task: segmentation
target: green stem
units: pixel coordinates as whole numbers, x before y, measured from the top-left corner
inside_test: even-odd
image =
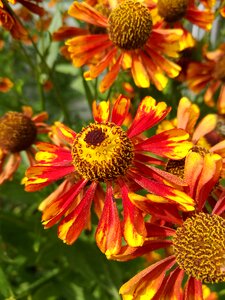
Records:
[[[91,90],[88,84],[83,75],[83,70],[84,69],[80,68],[80,72],[82,79],[83,84],[86,98],[87,98],[88,103],[90,110],[91,112],[92,110],[92,103],[94,99],[94,98],[92,94]]]

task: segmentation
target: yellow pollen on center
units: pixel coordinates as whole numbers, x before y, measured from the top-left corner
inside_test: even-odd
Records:
[[[77,135],[72,147],[72,152],[73,163],[77,171],[82,177],[92,181],[104,181],[111,180],[124,175],[129,167],[132,163],[134,157],[133,144],[121,127],[109,122],[104,124],[93,123],[86,127]]]
[[[213,72],[214,77],[218,80],[222,80],[220,81],[225,82],[225,55],[223,55],[217,62],[215,66],[214,73]]]
[[[25,150],[31,146],[36,139],[37,131],[36,127],[33,121],[22,113],[14,112],[9,112],[0,118],[0,148],[2,148],[13,153]]]
[[[150,35],[152,28],[152,18],[150,13],[147,7],[138,1],[132,0],[125,0],[118,5],[111,13],[109,17],[108,23],[108,27],[109,37],[114,44],[120,48],[126,50],[133,50],[142,48],[146,43]]]
[[[158,0],[157,6],[159,15],[164,18],[166,22],[174,22],[178,21],[184,17],[186,13],[188,5],[188,0]]]
[[[185,161],[185,157],[184,159],[178,160],[174,160],[170,159],[167,163],[165,170],[170,173],[179,177],[183,179],[184,177],[184,171]]]
[[[190,276],[207,283],[220,282],[225,281],[225,220],[221,217],[217,215],[210,215],[202,212],[193,216],[185,221],[182,226],[177,229],[176,234],[173,238],[173,242],[174,254],[179,267],[185,271]]]

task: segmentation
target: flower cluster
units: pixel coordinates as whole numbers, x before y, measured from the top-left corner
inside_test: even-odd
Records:
[[[37,207],[42,216],[41,220],[44,228],[57,227],[57,235],[66,245],[73,245],[86,229],[94,233],[94,240],[101,252],[109,259],[124,262],[143,256],[148,266],[122,285],[119,292],[124,300],[162,300],[177,299],[192,300],[217,300],[217,294],[210,291],[207,284],[225,282],[225,123],[225,43],[218,37],[217,43],[212,44],[214,21],[224,23],[224,1],[164,0],[98,0],[74,1],[63,14],[59,1],[52,0],[47,4],[40,0],[0,0],[0,25],[8,35],[0,40],[0,51],[8,50],[10,43],[22,51],[23,57],[27,57],[38,87],[37,92],[31,89],[23,90],[23,84],[15,82],[6,69],[0,77],[0,96],[16,95],[16,106],[13,100],[0,118],[0,186],[14,180],[14,176],[24,161],[26,169],[20,181],[29,196],[44,190],[50,191]],[[66,95],[69,88],[66,75],[62,83],[54,80],[64,68],[69,79],[72,75],[83,83],[85,95],[79,103],[86,100],[93,117],[75,118],[71,111],[76,101],[64,101],[60,94],[62,87]],[[194,33],[196,28],[205,33],[201,43]],[[39,98],[38,104],[33,100],[27,106],[27,94]],[[75,81],[76,97],[80,98],[79,82]],[[54,17],[51,10],[57,12]],[[27,81],[34,79],[30,75]]]

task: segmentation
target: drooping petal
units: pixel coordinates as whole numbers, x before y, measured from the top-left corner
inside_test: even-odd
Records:
[[[146,231],[144,219],[142,212],[136,207],[134,205],[130,200],[128,195],[129,191],[127,187],[123,181],[122,180],[118,180],[120,185],[122,196],[124,215],[124,237],[129,246],[135,247],[140,246],[143,244],[147,233]]]
[[[166,281],[164,289],[163,288],[159,290],[160,298],[160,299],[167,300],[179,300],[183,298],[181,298],[182,288],[181,290],[182,285],[182,281],[185,273],[184,272],[184,271],[178,268],[177,268],[172,272],[171,272],[167,280]],[[158,293],[157,296],[159,296]]]
[[[90,209],[91,205],[94,195],[97,184],[96,182],[92,182],[92,183],[86,192],[83,198],[80,202],[71,213],[68,214],[61,222],[58,228],[58,237],[63,240],[66,244],[70,245],[74,243],[79,236],[82,231],[87,224],[90,214]]]
[[[185,287],[184,296],[184,300],[205,300],[203,299],[202,288],[202,283],[201,281],[196,279],[192,277],[190,277],[187,282]]]
[[[130,99],[122,95],[119,95],[115,102],[113,106],[112,112],[111,119],[112,122],[119,126],[123,124],[124,121],[127,116],[130,106]]]
[[[123,300],[149,300],[153,299],[153,298],[156,293],[161,287],[162,282],[165,276],[166,271],[170,269],[174,265],[175,261],[174,256],[170,256],[164,259],[159,262],[154,264],[140,272],[127,282],[120,288],[119,292],[122,296]]]
[[[80,3],[76,1],[69,7],[68,14],[74,17],[79,20],[85,21],[85,22],[93,24],[98,26],[107,27],[107,18],[105,17],[95,9],[91,7],[91,6],[84,2]]]
[[[167,107],[166,103],[164,102],[158,102],[156,105],[156,100],[149,96],[146,96],[141,102],[139,106],[136,114],[132,124],[130,127],[127,132],[128,137],[131,138],[154,126],[155,125],[163,119],[164,119],[171,109],[171,108]]]
[[[17,171],[21,162],[21,157],[19,153],[13,153],[15,154],[10,154],[3,158],[4,159],[0,158],[0,184],[4,183],[7,179],[8,180],[12,179],[13,174]],[[0,151],[1,153],[1,148]]]
[[[135,150],[138,151],[142,150],[145,151],[149,151],[158,155],[172,159],[180,159],[184,158],[187,154],[188,152],[193,146],[192,142],[187,141],[189,137],[189,134],[185,131],[181,129],[172,129],[160,133],[149,138],[143,141],[136,145],[135,146]]]
[[[102,252],[108,257],[112,255],[116,254],[120,251],[122,239],[122,233],[121,228],[120,221],[116,205],[113,200],[113,189],[111,185],[107,185],[106,197],[105,202],[102,214],[99,221],[95,236],[97,245]]]
[[[102,93],[104,93],[114,82],[115,81],[120,69],[123,56],[124,55],[120,55],[115,63],[110,70],[104,77],[101,82],[99,86],[99,91]]]
[[[113,59],[117,52],[117,50],[116,48],[112,48],[105,56],[103,56],[102,60],[101,60],[95,65],[91,66],[90,70],[84,73],[84,76],[86,80],[88,80],[93,79],[97,77],[112,63]]]
[[[132,56],[132,64],[131,71],[135,84],[139,87],[144,88],[148,88],[150,85],[149,77],[145,67],[140,57],[134,52]]]
[[[51,227],[52,226],[59,221],[63,214],[65,214],[72,204],[73,202],[77,202],[76,198],[83,188],[87,182],[87,180],[82,179],[73,186],[66,192],[62,194],[61,194],[52,201],[50,201],[48,205],[44,205],[43,209],[44,207],[42,218],[43,225],[47,228]]]
[[[204,29],[205,30],[209,30],[211,29],[214,18],[214,14],[212,11],[208,10],[201,11],[196,8],[193,5],[192,7],[188,7],[185,17],[191,22]]]

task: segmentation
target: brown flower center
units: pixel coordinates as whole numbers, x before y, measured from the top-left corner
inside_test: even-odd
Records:
[[[33,121],[22,113],[14,112],[9,112],[0,118],[0,147],[14,153],[20,151],[25,150],[31,146],[34,142],[36,138],[37,132],[36,126]]]
[[[188,5],[188,0],[158,0],[157,6],[159,15],[164,18],[166,22],[175,22],[180,20],[181,19],[185,16]]]
[[[221,217],[217,215],[211,215],[203,213],[199,213],[186,220],[181,227],[177,229],[176,234],[173,239],[173,243],[174,253],[179,267],[185,271],[188,275],[205,282],[220,282],[225,281],[225,220]]]
[[[109,27],[108,26],[109,37],[114,44],[120,48],[126,50],[133,50],[142,48],[146,43],[148,39],[152,29],[152,18],[150,13],[147,7],[138,1],[132,0],[125,0],[118,5],[111,13],[109,17],[108,23]]]
[[[175,175],[183,179],[184,177],[184,172],[185,158],[184,158],[180,160],[174,160],[170,159],[167,163],[166,168],[165,170],[171,174]]]
[[[114,179],[125,174],[127,170],[132,163],[134,155],[133,150],[133,144],[121,127],[117,126],[113,123],[109,122],[105,124],[100,124],[94,123],[82,129],[82,131],[77,135],[72,148],[73,163],[78,173],[83,177],[89,180],[105,181]]]

